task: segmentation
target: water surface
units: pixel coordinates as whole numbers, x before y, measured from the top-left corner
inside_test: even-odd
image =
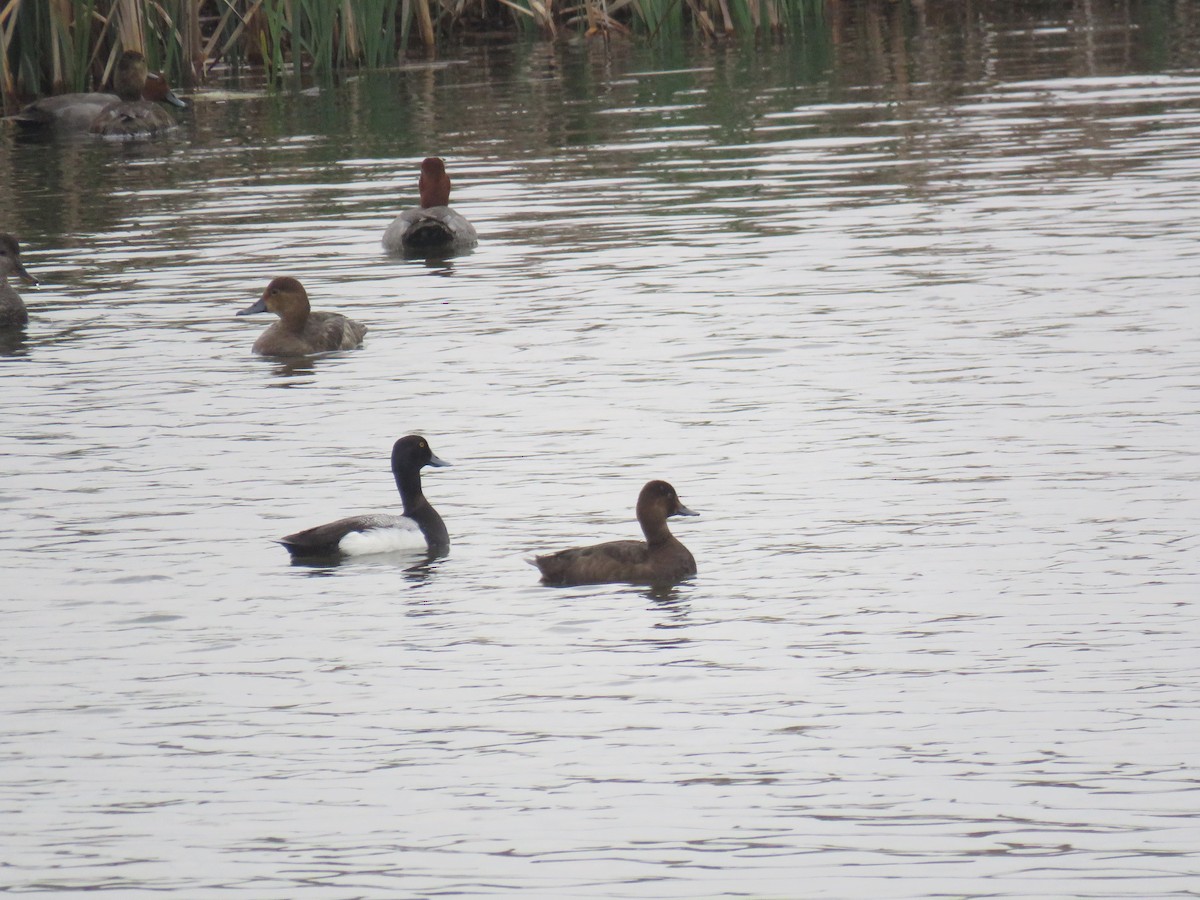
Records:
[[[0,556],[4,561],[0,703],[0,885],[10,892],[328,898],[503,894],[546,897],[1184,897],[1200,883],[1197,822],[1197,423],[1200,58],[1186,10],[1165,25],[1137,6],[1097,4],[1071,18],[1034,6],[990,20],[848,9],[802,42],[661,50],[629,44],[465,47],[445,62],[268,92],[251,77],[199,92],[178,136],[145,146],[0,141],[0,221],[26,245],[31,325],[0,357]],[[454,468],[426,471],[425,490],[448,522],[454,546],[446,559],[369,558],[335,566],[291,566],[275,537],[346,514],[396,507],[386,456],[395,437],[419,431]],[[541,588],[526,556],[574,544],[636,535],[632,503],[648,478],[668,478],[700,516],[674,527],[699,560],[699,577],[670,591],[633,587]],[[290,364],[254,358],[248,350],[267,320],[233,317],[277,274],[301,278],[318,308],[339,310],[369,325],[363,349]],[[378,245],[387,222],[414,199],[417,163],[431,152],[448,158],[458,207],[482,235],[475,252],[440,262],[388,258]]]

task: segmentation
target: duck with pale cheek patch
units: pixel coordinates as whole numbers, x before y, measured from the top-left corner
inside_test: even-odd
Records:
[[[0,328],[20,328],[28,323],[28,312],[20,295],[8,282],[9,275],[15,276],[28,285],[37,285],[37,280],[24,267],[20,258],[18,241],[10,234],[0,232]]]
[[[299,281],[291,277],[279,277],[272,280],[258,301],[236,314],[240,316],[269,312],[275,313],[280,319],[262,333],[253,346],[253,352],[266,356],[301,356],[330,351],[355,349],[360,346],[367,329],[362,325],[338,313],[312,311],[307,293]]]
[[[423,494],[420,471],[424,466],[443,467],[451,465],[434,455],[427,441],[419,435],[410,435],[395,441],[391,457],[391,467],[403,506],[402,515],[378,514],[352,516],[286,536],[279,541],[295,559],[325,558],[405,551],[423,551],[432,555],[443,555],[448,552],[450,540],[444,521]]]
[[[668,482],[656,480],[647,483],[640,492],[637,503],[637,517],[646,541],[623,540],[564,550],[536,557],[531,563],[541,571],[543,585],[558,586],[613,583],[670,585],[695,575],[698,570],[692,553],[673,536],[667,524],[668,517],[699,515],[682,504],[674,488]]]
[[[382,243],[386,251],[396,253],[436,253],[469,249],[478,242],[476,230],[462,215],[448,206],[451,184],[442,159],[435,157],[423,159],[418,185],[421,207],[406,210],[390,224],[385,232]]]

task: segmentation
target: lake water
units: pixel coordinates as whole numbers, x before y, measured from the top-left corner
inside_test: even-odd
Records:
[[[794,43],[673,48],[501,42],[460,48],[437,63],[267,92],[257,80],[213,80],[170,139],[145,145],[0,140],[0,229],[18,233],[40,287],[23,289],[32,322],[0,359],[0,633],[0,891],[18,893],[343,898],[461,896],[660,898],[1196,897],[1199,885],[1200,402],[1200,19],[1189,5],[1098,3],[965,13],[848,7]],[[364,558],[336,566],[291,566],[276,537],[344,515],[398,506],[386,459],[393,439],[421,432],[452,468],[425,471],[425,489],[454,541],[446,559]],[[701,571],[676,589],[540,587],[526,556],[637,533],[632,504],[649,478],[667,478],[701,518],[672,521]],[[300,277],[318,309],[341,310],[370,327],[363,349],[287,365],[250,354],[269,318],[234,318],[277,274]],[[442,262],[385,257],[378,242],[391,217],[414,202],[417,164],[428,153],[445,156],[456,186],[452,202],[481,232],[477,251]]]

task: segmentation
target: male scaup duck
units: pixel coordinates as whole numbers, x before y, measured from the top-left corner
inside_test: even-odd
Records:
[[[646,538],[645,542],[630,540],[615,541],[584,547],[568,549],[537,557],[530,561],[542,572],[542,584],[554,586],[564,586],[620,582],[655,585],[671,584],[695,575],[698,570],[692,553],[670,533],[667,517],[699,515],[683,505],[671,484],[657,479],[647,483],[640,492],[637,503],[637,519]]]
[[[476,244],[478,239],[475,229],[463,216],[448,206],[451,183],[442,158],[430,157],[423,160],[418,184],[421,207],[407,209],[388,226],[382,240],[383,247],[390,252],[439,252],[468,249]]]
[[[443,467],[451,464],[434,455],[427,441],[419,435],[409,435],[395,441],[391,456],[391,467],[403,505],[402,516],[383,514],[353,516],[286,536],[280,541],[294,558],[324,558],[422,549],[433,555],[444,555],[449,549],[449,537],[444,521],[422,493],[420,469],[425,466]]]
[[[311,311],[307,293],[299,281],[291,277],[277,277],[271,281],[259,301],[236,314],[240,316],[268,312],[274,312],[281,318],[260,335],[253,346],[253,352],[266,356],[303,356],[327,351],[355,349],[360,346],[367,329],[362,325],[337,313]]]
[[[19,294],[8,282],[8,276],[15,275],[27,284],[34,285],[39,283],[24,267],[20,259],[18,242],[10,233],[0,233],[0,328],[22,328],[28,321],[28,312]]]
[[[146,60],[140,52],[128,50],[121,55],[113,75],[113,89],[119,99],[102,109],[92,121],[89,127],[90,132],[110,139],[130,139],[156,136],[174,127],[178,124],[163,108],[156,103],[142,99],[143,91],[148,79]]]
[[[51,130],[62,133],[80,133],[87,132],[100,114],[108,107],[120,101],[116,94],[110,93],[91,92],[87,93],[71,93],[45,97],[31,103],[9,119],[25,131]],[[162,74],[149,72],[141,92],[141,100],[163,102],[179,108],[186,108],[187,104],[175,94]]]

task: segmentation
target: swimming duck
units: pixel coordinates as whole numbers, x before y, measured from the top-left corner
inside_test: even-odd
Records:
[[[433,252],[468,249],[476,244],[478,239],[475,229],[463,216],[448,206],[451,183],[442,158],[430,157],[423,160],[418,184],[421,207],[407,209],[388,226],[382,240],[384,249],[390,252]]]
[[[336,313],[311,311],[307,293],[299,281],[291,277],[277,277],[270,282],[260,299],[249,307],[238,312],[239,316],[268,312],[276,313],[280,319],[265,330],[253,345],[253,352],[266,356],[301,356],[328,351],[359,348],[367,327]]]
[[[92,121],[88,129],[91,133],[114,139],[128,139],[148,137],[163,133],[178,124],[159,104],[142,99],[143,91],[148,79],[146,60],[140,52],[128,50],[121,55],[113,75],[113,89],[119,99],[102,109]]]
[[[8,275],[15,275],[27,284],[34,285],[39,283],[24,267],[20,259],[18,241],[10,234],[0,232],[0,328],[10,328],[23,327],[28,321],[28,312],[19,294],[8,282]]]
[[[561,551],[537,557],[530,562],[542,572],[542,584],[560,586],[622,582],[637,584],[672,584],[696,574],[697,568],[691,552],[671,534],[667,524],[667,517],[699,515],[681,504],[675,489],[666,481],[656,480],[647,483],[640,492],[637,503],[637,518],[647,542],[629,540],[615,541]]]
[[[87,132],[103,110],[121,99],[113,93],[90,92],[86,93],[69,93],[42,98],[27,105],[16,115],[9,117],[11,121],[27,131],[51,129],[57,132]],[[162,74],[149,72],[141,92],[141,100],[164,102],[179,108],[186,108],[187,104],[175,94]]]
[[[434,455],[427,441],[419,435],[409,435],[395,441],[391,456],[391,467],[403,505],[403,514],[399,516],[384,514],[352,516],[286,536],[280,541],[294,558],[349,556],[420,549],[440,556],[449,551],[449,537],[444,521],[422,493],[420,469],[425,466],[443,467],[451,464]]]

